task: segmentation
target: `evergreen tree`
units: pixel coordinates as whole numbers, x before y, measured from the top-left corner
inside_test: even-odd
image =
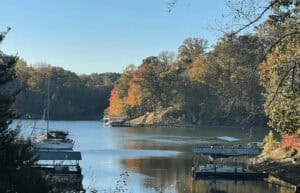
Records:
[[[13,87],[13,81],[16,77],[14,68],[18,57],[13,56],[9,56],[0,51],[0,158],[1,156],[0,163],[0,168],[4,170],[4,167],[13,167],[14,162],[11,158],[9,148],[13,143],[18,133],[16,130],[9,129],[9,126],[15,117],[15,112],[13,108],[13,104],[18,90]],[[2,41],[9,30],[9,29],[5,32],[0,34],[0,41]]]
[[[30,167],[33,163],[31,150],[29,141],[21,139],[18,139],[19,130],[10,128],[10,125],[16,117],[16,112],[13,106],[17,95],[21,89],[16,82],[16,77],[15,66],[18,59],[16,56],[9,56],[0,51],[0,192],[21,193],[25,193],[32,192],[30,193],[48,192],[50,189],[46,182],[41,176],[39,171],[37,171]],[[0,43],[10,29],[9,27],[6,32],[0,33]]]

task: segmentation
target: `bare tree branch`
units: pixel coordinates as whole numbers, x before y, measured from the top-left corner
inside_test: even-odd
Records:
[[[300,31],[292,31],[294,32],[287,33],[282,36],[275,41],[267,50],[262,57],[258,62],[257,65],[256,63],[252,72],[249,77],[249,81],[248,79],[249,82],[254,76],[253,76],[255,72],[256,72],[258,67],[266,58],[269,53],[271,53],[271,52],[275,46],[279,44],[282,40],[288,37],[293,35],[300,34]]]
[[[295,86],[294,88],[295,81],[295,77],[296,67],[298,66],[294,65],[292,72],[292,76],[291,89],[294,95],[296,93]]]
[[[251,21],[247,24],[242,27],[233,33],[235,35],[239,33],[252,25],[261,19],[266,12],[270,9],[277,3],[279,3],[279,0],[275,0],[266,7],[265,8],[255,19]]]

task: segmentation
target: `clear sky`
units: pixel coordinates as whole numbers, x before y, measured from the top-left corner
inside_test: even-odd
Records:
[[[9,54],[17,54],[31,65],[40,62],[44,62],[70,70],[80,74],[96,72],[122,72],[124,68],[130,64],[139,65],[144,57],[157,55],[164,50],[176,52],[183,40],[189,37],[200,37],[208,39],[210,45],[218,39],[218,33],[209,29],[209,25],[214,25],[216,19],[220,19],[223,13],[227,11],[223,0],[179,0],[176,6],[170,14],[167,10],[166,0],[7,0],[1,2],[0,13],[0,30],[4,31],[8,25],[13,29],[0,46],[1,50]]]

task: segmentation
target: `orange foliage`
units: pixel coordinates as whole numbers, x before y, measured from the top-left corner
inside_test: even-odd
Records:
[[[109,110],[108,111],[108,115],[111,116],[120,116],[122,114],[122,110],[123,102],[119,95],[119,92],[115,89],[114,88],[111,92],[111,95],[109,100],[110,102]]]
[[[299,136],[296,134],[292,135],[287,135],[283,137],[282,142],[282,147],[285,148],[291,148],[289,147],[300,150],[300,136]]]
[[[131,83],[130,86],[129,90],[128,91],[127,104],[128,104],[133,107],[134,105],[135,107],[138,103],[138,99],[140,95],[140,86],[135,83]]]
[[[189,75],[192,80],[197,80],[202,78],[207,72],[207,68],[204,61],[202,57],[198,56],[194,58],[191,68],[189,72]]]

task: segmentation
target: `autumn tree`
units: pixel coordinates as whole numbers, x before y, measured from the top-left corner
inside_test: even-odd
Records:
[[[124,106],[124,102],[120,97],[119,91],[115,89],[114,88],[111,92],[111,95],[109,100],[110,104],[108,111],[108,115],[111,116],[120,116],[124,114],[123,111]]]
[[[265,104],[265,110],[270,119],[269,125],[283,135],[296,133],[300,128],[300,32],[298,35],[290,36],[284,39],[274,46],[273,50],[268,54],[266,60],[260,65],[260,74],[262,83],[266,89],[267,95],[267,100]],[[291,25],[288,21],[288,23],[284,23],[279,28],[282,34],[290,33],[289,31],[300,30],[299,26],[295,25]]]
[[[253,74],[253,69],[263,52],[263,44],[260,38],[254,35],[250,35],[238,36],[230,34],[227,34],[215,45],[213,50],[208,54],[208,75],[206,80],[209,84],[210,93],[213,93],[218,96],[219,106],[220,109],[223,113],[223,119],[242,123],[244,120],[246,125],[250,124],[255,124],[255,120],[259,120],[259,117],[263,116],[263,112],[262,105],[264,100],[262,94],[263,89],[259,84],[259,80],[258,75]]]

